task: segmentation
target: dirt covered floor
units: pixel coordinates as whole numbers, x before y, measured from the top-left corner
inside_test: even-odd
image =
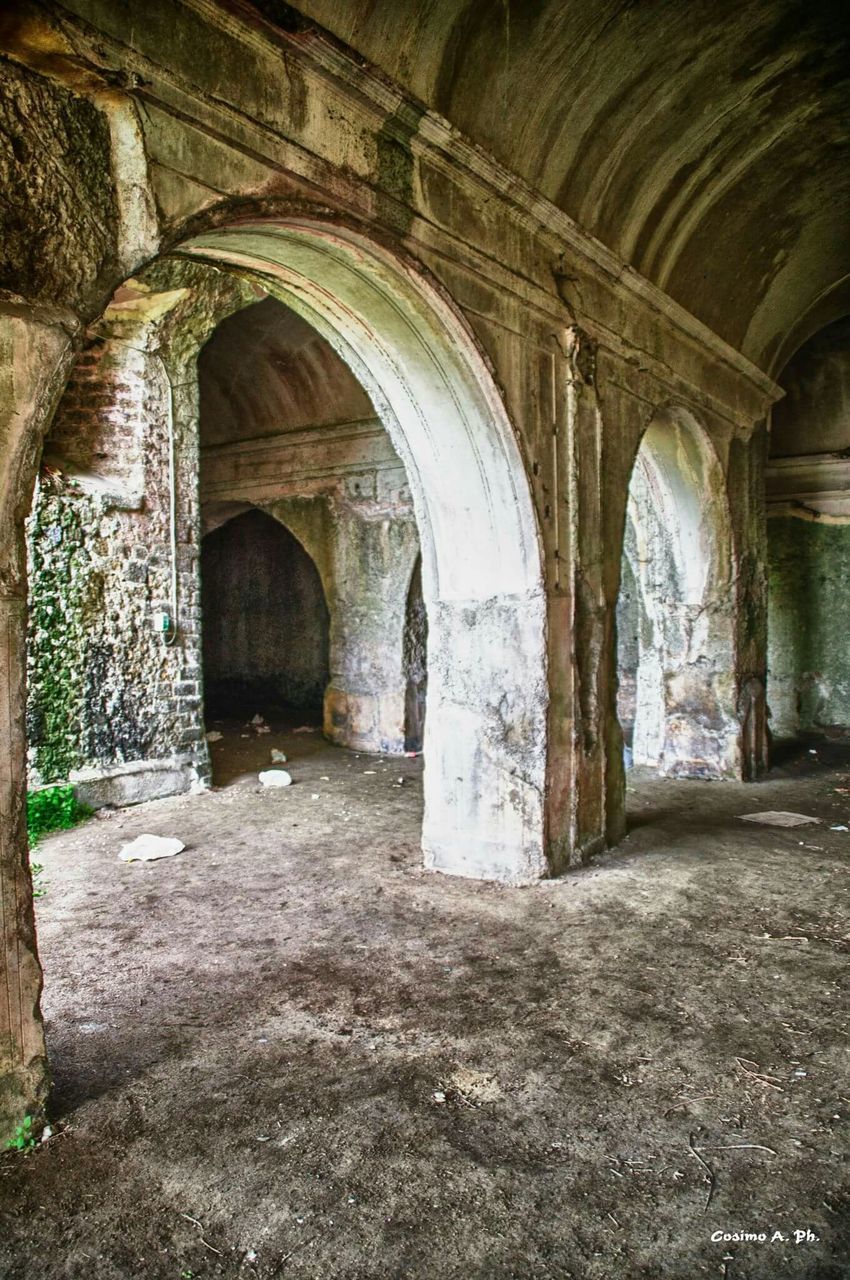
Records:
[[[836,748],[791,757],[758,786],[670,783],[630,774],[631,833],[623,846],[572,877],[517,891],[429,874],[419,868],[421,762],[358,757],[276,723],[270,735],[230,725],[214,749],[221,789],[102,815],[39,846],[47,892],[37,906],[54,1083],[54,1137],[31,1153],[0,1155],[0,1275],[18,1280],[212,1280],[217,1277],[341,1280],[593,1280],[810,1277],[823,1280],[848,1275],[850,1207],[842,1164],[850,1099],[846,1000],[850,834],[829,827],[850,824],[850,757]],[[126,866],[116,857],[123,842],[143,832],[179,836],[188,848],[172,860]],[[821,826],[787,830],[743,824],[736,815],[774,807],[816,814]],[[296,785],[273,793],[256,786],[272,746],[285,749]],[[765,1233],[763,1241],[712,1240],[713,1233]]]

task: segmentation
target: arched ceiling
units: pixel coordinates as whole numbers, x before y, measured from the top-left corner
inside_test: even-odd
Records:
[[[829,300],[850,273],[850,4],[843,0],[516,0],[296,0],[296,8],[364,56],[491,153],[754,361],[770,371],[810,334],[805,317],[812,313],[814,329],[831,319]],[[274,19],[276,0],[257,0],[257,7]]]
[[[199,355],[199,368],[201,443],[205,446],[229,443],[307,427],[322,426],[374,418],[374,409],[365,391],[345,364],[323,337],[296,313],[271,296],[234,313],[219,324]]]
[[[773,409],[771,430],[771,453],[773,457],[830,453],[845,457],[850,443],[850,314],[821,330],[800,347],[778,379],[787,395]]]

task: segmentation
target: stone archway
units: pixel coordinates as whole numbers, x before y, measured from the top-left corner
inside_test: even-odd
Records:
[[[618,622],[621,677],[620,718],[636,765],[651,765],[670,777],[741,777],[740,724],[736,713],[733,566],[732,542],[723,471],[709,439],[694,418],[684,410],[673,406],[657,413],[641,438],[630,481]]]
[[[365,389],[407,470],[421,540],[423,589],[429,628],[429,665],[423,846],[427,866],[452,873],[522,884],[546,874],[544,811],[547,697],[544,588],[535,514],[520,452],[498,391],[468,329],[438,291],[392,255],[348,229],[297,220],[282,223],[247,223],[202,234],[180,245],[178,253],[260,276],[265,288],[307,319],[341,355]]]

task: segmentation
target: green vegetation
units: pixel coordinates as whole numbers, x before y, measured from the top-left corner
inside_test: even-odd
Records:
[[[33,1132],[33,1119],[28,1114],[16,1128],[13,1136],[6,1144],[6,1148],[21,1151],[33,1150],[39,1143]]]
[[[28,692],[27,731],[29,745],[34,748],[36,769],[45,783],[67,778],[71,770],[80,765],[81,718],[85,697],[86,659],[93,617],[97,617],[100,602],[99,577],[91,572],[91,558],[86,542],[87,531],[95,522],[96,511],[89,499],[68,500],[52,491],[53,484],[48,476],[41,481],[28,526],[29,556]]]
[[[70,829],[91,814],[92,810],[77,800],[72,785],[59,785],[30,792],[27,797],[27,829],[30,848],[34,847],[41,836],[53,831]],[[35,862],[32,867],[34,877],[41,873],[42,867]]]
[[[31,861],[30,866],[33,888],[33,897],[37,899],[45,896],[47,891],[46,886],[41,878],[44,870],[43,864]]]

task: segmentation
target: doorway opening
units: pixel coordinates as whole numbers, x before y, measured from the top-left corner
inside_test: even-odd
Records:
[[[618,609],[619,711],[628,764],[650,766],[667,776],[710,778],[739,776],[740,730],[735,711],[734,651],[731,542],[722,469],[703,430],[685,411],[671,409],[655,417],[642,437],[630,481]]]
[[[306,721],[320,726],[324,694],[329,680],[329,616],[321,581],[313,561],[295,537],[275,519],[258,509],[239,514],[203,536],[201,558],[204,704],[214,784],[242,774],[242,765],[283,765],[282,747],[270,744],[257,761],[240,759],[242,752],[217,750],[215,743],[230,740],[232,747],[241,747],[246,730],[250,740]]]

